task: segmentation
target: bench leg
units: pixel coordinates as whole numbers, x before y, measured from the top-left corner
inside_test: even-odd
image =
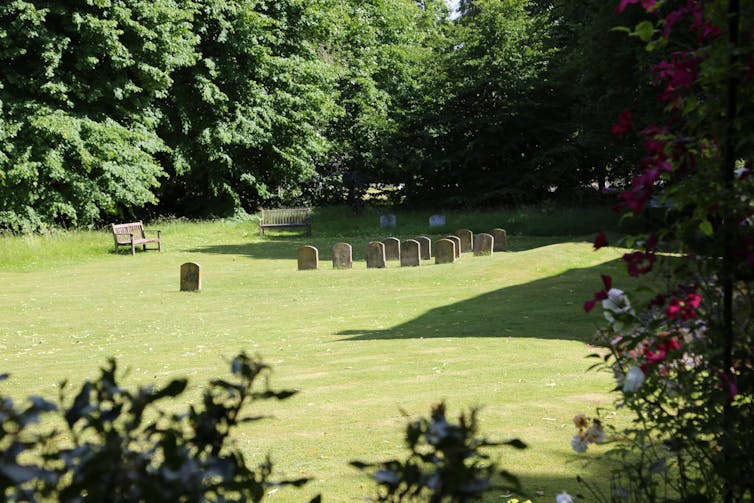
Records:
[[[131,249],[132,255],[134,255],[136,254],[135,249],[135,245],[133,241],[131,243]]]

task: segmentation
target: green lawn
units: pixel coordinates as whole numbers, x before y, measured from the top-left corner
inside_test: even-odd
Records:
[[[236,438],[252,460],[261,460],[269,452],[279,476],[311,476],[314,480],[302,489],[283,489],[268,496],[270,501],[302,501],[320,492],[330,502],[361,501],[374,490],[370,480],[347,464],[349,460],[377,461],[404,455],[402,436],[405,416],[428,415],[431,404],[444,399],[452,416],[469,406],[482,405],[482,432],[494,439],[520,438],[531,446],[526,451],[500,450],[500,463],[519,476],[528,492],[545,491],[545,497],[532,497],[532,501],[552,501],[557,491],[579,492],[575,474],[589,475],[594,467],[583,468],[582,461],[598,457],[599,448],[577,457],[568,444],[574,432],[571,417],[609,403],[610,376],[588,371],[589,341],[600,315],[585,315],[580,305],[600,286],[600,271],[619,275],[621,248],[592,251],[590,230],[579,228],[592,220],[574,215],[574,227],[581,235],[552,235],[507,225],[505,212],[449,217],[448,228],[467,226],[478,232],[497,226],[510,229],[510,251],[485,258],[465,254],[456,264],[400,268],[396,262],[384,270],[366,269],[364,261],[366,242],[393,234],[404,239],[427,231],[425,215],[398,214],[399,228],[381,231],[376,215],[349,216],[315,212],[313,237],[275,231],[261,239],[254,221],[195,223],[172,221],[147,226],[163,228],[164,252],[112,253],[112,237],[106,232],[83,232],[32,238],[0,237],[0,371],[12,374],[3,391],[17,398],[34,393],[55,398],[59,381],[66,378],[78,385],[114,355],[130,384],[165,383],[171,377],[188,376],[193,387],[186,400],[196,399],[201,386],[211,378],[227,375],[227,360],[240,350],[260,355],[274,368],[272,387],[300,389],[299,395],[283,403],[263,404],[258,410],[276,417],[250,426]],[[179,265],[190,260],[202,265],[203,292],[179,292]],[[332,270],[329,250],[337,240],[353,244],[355,262],[353,270]],[[296,271],[296,249],[307,243],[320,249],[320,270]],[[492,493],[486,501],[505,501],[504,495]]]

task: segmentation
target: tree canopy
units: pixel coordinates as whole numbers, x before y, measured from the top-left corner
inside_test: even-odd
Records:
[[[194,217],[223,216],[256,211],[259,206],[347,201],[357,207],[368,184],[402,186],[401,196],[409,205],[474,206],[536,202],[548,197],[570,197],[628,179],[637,154],[631,147],[619,146],[608,130],[620,111],[636,103],[637,89],[643,89],[640,70],[653,62],[640,45],[626,47],[611,28],[620,22],[607,4],[594,0],[590,9],[573,0],[465,0],[452,18],[443,0],[225,0],[92,0],[69,2],[12,0],[0,8],[0,229],[26,233],[56,226],[92,226],[109,220],[162,214]]]

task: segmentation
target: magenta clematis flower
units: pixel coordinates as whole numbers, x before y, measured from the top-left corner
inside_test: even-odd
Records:
[[[656,4],[656,0],[621,0],[616,10],[618,12],[623,12],[627,6],[633,4],[640,3],[645,10],[650,11],[654,10]]]
[[[629,132],[633,129],[634,125],[632,114],[631,110],[625,110],[621,112],[621,113],[616,123],[611,126],[611,132],[620,138],[622,138]]]
[[[604,232],[600,231],[596,236],[595,238],[594,245],[594,251],[598,250],[603,247],[608,246],[608,240]]]

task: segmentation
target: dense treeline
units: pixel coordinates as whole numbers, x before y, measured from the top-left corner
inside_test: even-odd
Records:
[[[622,110],[638,102],[639,76],[653,55],[626,45],[611,27],[634,22],[614,15],[612,3],[595,0],[465,0],[454,17],[442,0],[162,0],[12,0],[0,6],[0,229],[26,233],[52,226],[87,226],[115,219],[167,214],[196,217],[252,212],[261,205],[336,202],[361,203],[367,186],[403,186],[400,196],[408,203],[450,206],[515,204],[550,197],[578,197],[597,185],[624,180],[635,153],[615,145],[608,129]]]

